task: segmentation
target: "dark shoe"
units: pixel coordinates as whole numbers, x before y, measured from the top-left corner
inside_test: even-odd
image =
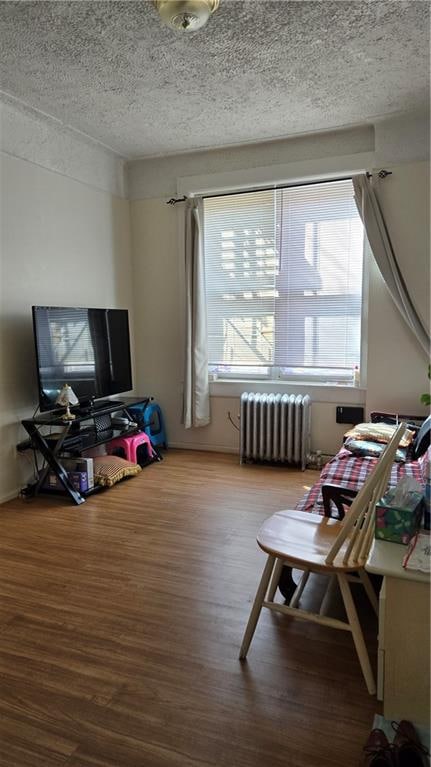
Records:
[[[364,767],[395,767],[396,763],[394,759],[393,749],[386,736],[382,730],[377,728],[372,730],[364,748],[365,759],[364,760]]]
[[[396,733],[394,740],[394,745],[397,751],[398,767],[429,767],[428,751],[421,743],[414,727],[409,721],[403,720],[398,723],[392,721],[392,726]]]
[[[278,585],[278,589],[279,589],[287,604],[289,603],[296,589],[297,585],[294,581],[292,575],[292,567],[284,565],[282,569]]]

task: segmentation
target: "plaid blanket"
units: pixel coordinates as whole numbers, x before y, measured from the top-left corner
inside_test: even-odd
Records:
[[[298,503],[295,508],[301,511],[306,511],[324,515],[324,510],[321,490],[322,484],[334,484],[355,491],[359,491],[367,476],[376,464],[378,459],[369,457],[355,457],[346,448],[341,448],[337,455],[324,466],[318,481],[311,489]],[[426,469],[431,457],[431,447],[427,452],[417,460],[404,463],[398,462],[393,464],[389,483],[390,487],[394,487],[403,476],[413,476],[421,485],[425,483]]]

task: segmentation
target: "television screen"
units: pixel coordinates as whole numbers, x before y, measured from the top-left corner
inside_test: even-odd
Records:
[[[128,311],[120,309],[99,309],[32,306],[39,387],[40,410],[50,410],[56,406],[56,399],[61,388],[66,382],[71,386],[81,403],[88,403],[98,398],[132,390]]]

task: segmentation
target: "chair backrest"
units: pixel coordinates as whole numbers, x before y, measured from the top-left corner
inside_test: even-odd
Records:
[[[431,439],[431,414],[424,422],[418,432],[414,441],[414,458],[416,459],[422,456],[427,450],[430,445]]]
[[[379,459],[376,465],[367,478],[343,521],[341,528],[326,558],[326,564],[332,565],[336,556],[347,539],[349,539],[343,555],[343,564],[347,566],[362,566],[366,559],[372,540],[374,532],[375,506],[377,502],[384,493],[387,487],[392,466],[398,446],[406,430],[406,426],[403,422],[396,430]]]

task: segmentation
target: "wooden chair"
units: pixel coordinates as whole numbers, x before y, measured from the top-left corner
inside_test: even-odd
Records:
[[[367,687],[371,695],[377,691],[363,635],[349,585],[350,581],[361,582],[376,613],[378,609],[377,598],[364,567],[374,534],[375,505],[386,489],[398,445],[405,431],[404,422],[397,429],[373,470],[369,475],[343,521],[299,511],[279,511],[265,521],[257,536],[258,545],[268,556],[243,638],[239,658],[245,660],[262,608],[351,632]],[[337,581],[340,589],[347,617],[345,621],[326,616],[325,611],[328,592],[324,596],[319,613],[312,612],[296,607],[311,572],[330,575],[329,588]],[[282,569],[285,564],[304,572],[288,606],[273,602]]]

